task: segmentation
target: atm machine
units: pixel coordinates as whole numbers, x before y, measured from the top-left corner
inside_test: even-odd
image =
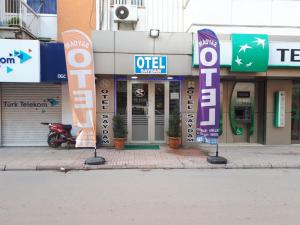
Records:
[[[241,83],[236,83],[234,88],[232,92],[230,106],[230,122],[232,130],[234,137],[234,142],[250,142],[250,136],[253,135],[254,129],[254,83],[245,83],[239,82]]]

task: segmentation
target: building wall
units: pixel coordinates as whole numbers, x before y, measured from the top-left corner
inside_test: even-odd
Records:
[[[268,80],[266,90],[267,91],[266,102],[267,109],[266,116],[266,145],[275,144],[291,144],[291,122],[292,88],[292,80]],[[285,127],[279,128],[274,127],[274,94],[278,91],[285,91],[286,95],[285,103]]]
[[[89,36],[91,36],[92,32],[96,27],[96,8],[95,1],[87,0],[73,1],[75,0],[59,0],[57,3],[58,30],[58,40],[60,41],[62,40],[61,35],[62,32],[71,29],[78,29],[84,32]]]
[[[300,18],[299,12],[300,8],[300,2],[292,0],[213,0],[209,1],[199,0],[189,0],[184,9],[184,31],[192,32],[197,30],[201,24],[207,27],[207,25],[211,25],[216,33],[234,33],[238,32],[247,33],[259,33],[278,34],[295,36],[300,34],[299,26],[298,22]]]
[[[39,33],[39,37],[45,38],[49,38],[53,40],[57,40],[58,31],[57,27],[58,29],[57,15],[43,14],[41,14],[39,20],[40,24]]]
[[[142,7],[138,7],[138,21],[133,28],[132,24],[120,23],[119,24],[114,22],[114,9],[113,5],[110,5],[110,0],[104,0],[103,3],[99,2],[97,9],[97,13],[99,20],[99,30],[109,30],[113,31],[120,30],[148,31],[151,29],[159,29],[163,32],[183,32],[183,20],[184,22],[183,13],[183,0],[145,0],[145,5]],[[101,17],[101,10],[104,13]],[[103,10],[100,9],[103,7]]]
[[[145,29],[142,31],[147,31],[151,29],[159,29],[163,32],[182,32],[183,30],[183,1],[181,0],[146,0],[146,21],[147,21]]]
[[[168,75],[191,75],[192,71],[191,64],[192,66],[192,34],[184,33],[161,33],[159,38],[151,38],[148,32],[139,32],[121,31],[117,32],[103,31],[95,31],[93,34],[94,52],[95,62],[95,73],[98,74],[134,75],[134,54],[159,54],[168,55]],[[128,40],[132,40],[129,43]]]

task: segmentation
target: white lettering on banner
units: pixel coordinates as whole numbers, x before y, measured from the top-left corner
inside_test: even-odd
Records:
[[[90,65],[91,61],[91,54],[85,49],[73,49],[69,51],[68,55],[68,59],[70,64],[75,67],[85,67],[89,65]],[[79,59],[78,55],[81,55],[81,57],[83,60],[81,62],[77,60]]]
[[[208,67],[213,65],[217,62],[217,58],[218,59],[216,50],[210,47],[207,47],[203,49],[200,54],[200,59],[202,63],[204,66],[208,66]],[[207,53],[210,53],[211,55],[211,60],[209,61],[207,61],[207,56],[206,58]]]
[[[109,121],[109,114],[102,114],[101,117],[101,143],[104,144],[110,144],[110,140],[109,135],[110,137],[109,126],[110,126]]]
[[[66,48],[68,49],[72,47],[80,47],[87,48],[88,50],[89,46],[89,43],[85,41],[79,40],[74,40],[70,41],[66,43],[65,44]]]
[[[91,90],[75,90],[74,92],[73,90],[75,105],[74,103],[75,108],[93,108],[93,94]],[[77,103],[76,105],[76,102],[80,102],[82,103]]]
[[[186,132],[187,130],[186,142],[194,142],[195,140],[195,129],[194,131],[193,127],[195,124],[195,115],[193,114],[187,114],[187,119],[186,126],[187,124],[187,128]]]
[[[91,56],[89,52],[85,49],[73,49],[69,51],[68,56],[69,63],[74,67],[81,68],[90,65],[91,61]],[[74,98],[74,107],[77,108],[93,108],[93,94],[91,90],[76,90],[73,92]],[[92,71],[90,70],[70,70],[70,75],[77,75],[79,88],[86,88],[86,75],[91,75]],[[92,110],[86,110],[86,121],[87,122],[79,124],[84,128],[91,128],[93,127],[93,123],[90,118],[93,118],[92,114]],[[78,55],[81,55],[82,60],[80,63],[78,60]],[[81,102],[82,103],[77,103],[77,102]]]
[[[201,74],[205,74],[205,86],[206,87],[201,90],[201,96],[202,100],[201,105],[203,107],[212,107],[216,106],[216,88],[205,88],[212,86],[212,74],[217,72],[217,68],[204,68],[200,70]],[[206,47],[201,50],[200,55],[200,60],[202,65],[207,66],[211,66],[215,65],[218,59],[218,56],[216,50],[210,47]],[[209,113],[208,112],[209,117],[207,121],[200,121],[200,126],[216,125],[215,124],[215,108],[210,108],[208,109]],[[211,53],[210,61],[207,61],[206,53]],[[207,100],[209,101],[204,101]]]
[[[207,121],[202,121],[201,120],[200,125],[203,126],[215,125],[215,108],[209,108],[209,120]]]
[[[212,106],[216,106],[216,89],[202,89],[201,91],[202,95],[202,99],[201,106],[205,107]],[[205,100],[210,100],[208,101],[204,101]],[[206,95],[207,94],[209,95]]]
[[[204,68],[206,69],[201,69],[201,74],[205,74],[206,75],[206,79],[205,80],[206,86],[212,86],[212,74],[217,73],[217,69],[215,68]]]
[[[90,70],[71,70],[70,73],[70,75],[77,75],[78,80],[78,84],[79,88],[86,88],[86,77],[87,75],[91,75],[92,71]]]
[[[217,46],[217,42],[213,40],[207,39],[205,40],[201,40],[198,42],[199,46],[206,45],[213,45],[215,48]]]
[[[81,128],[76,138],[76,147],[95,147],[96,141],[96,96],[95,89],[94,68],[92,43],[88,36],[84,33],[78,30],[69,30],[62,33],[62,35],[64,42],[67,70],[70,99],[73,115],[73,119],[74,125]]]

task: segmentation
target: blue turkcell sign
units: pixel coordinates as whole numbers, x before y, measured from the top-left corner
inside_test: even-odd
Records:
[[[134,59],[135,73],[136,74],[167,74],[167,56],[160,56],[140,55],[135,55]]]

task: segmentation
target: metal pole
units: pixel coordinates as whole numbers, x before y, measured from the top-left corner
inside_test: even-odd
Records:
[[[94,156],[96,159],[97,156],[97,152],[96,147],[95,145],[94,152]]]
[[[216,146],[216,157],[218,157],[218,143]]]

